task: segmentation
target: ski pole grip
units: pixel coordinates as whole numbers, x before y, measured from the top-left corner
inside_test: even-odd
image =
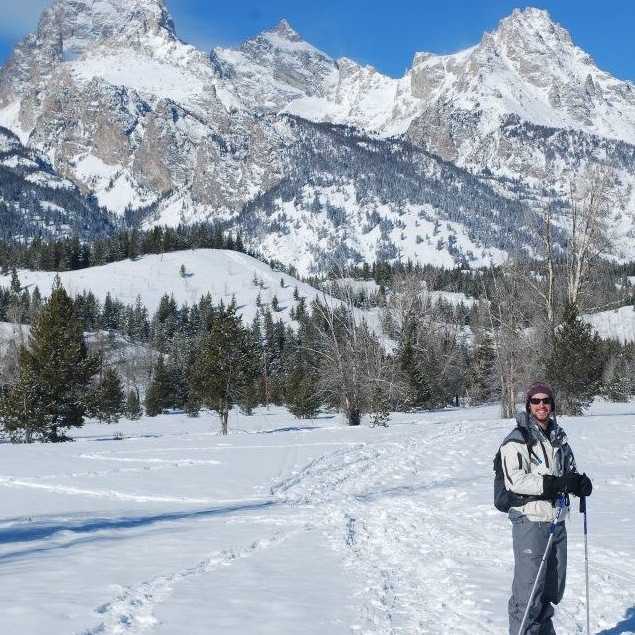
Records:
[[[579,509],[580,513],[584,514],[585,512],[586,514],[586,498],[585,496],[581,496],[580,498]]]

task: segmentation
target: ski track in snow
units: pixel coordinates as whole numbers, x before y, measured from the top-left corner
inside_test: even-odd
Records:
[[[267,538],[263,538],[246,546],[219,550],[200,562],[182,570],[160,575],[134,588],[125,589],[114,599],[94,610],[105,617],[103,621],[95,627],[81,632],[79,635],[131,635],[150,632],[161,624],[153,613],[153,608],[158,604],[166,602],[179,584],[191,577],[211,574],[220,568],[230,566],[239,559],[249,557],[264,549],[276,546],[290,536],[294,532],[279,532]]]
[[[452,443],[451,437],[469,438],[471,422],[460,422],[449,428],[445,425],[436,433],[358,446],[325,455],[311,462],[296,474],[275,484],[271,492],[289,504],[315,509],[312,523],[325,525],[334,549],[341,553],[349,568],[357,572],[361,582],[359,592],[362,604],[361,625],[354,631],[367,635],[423,634],[428,633],[483,634],[507,632],[506,605],[492,607],[481,591],[481,578],[491,566],[507,568],[511,582],[513,565],[504,549],[491,537],[500,534],[501,515],[490,505],[472,505],[469,500],[469,486],[457,472],[470,456],[469,443]],[[596,609],[597,628],[609,628],[616,625],[598,609],[603,606],[633,606],[629,592],[635,585],[635,574],[624,568],[624,561],[614,552],[595,549],[589,575]],[[580,596],[557,607],[556,622],[565,633],[586,633],[586,597]],[[574,588],[584,589],[584,567],[569,561],[567,594]],[[484,478],[491,478],[491,468],[485,465]],[[407,472],[409,485],[399,485]],[[619,630],[620,635],[633,631]],[[464,516],[458,523],[456,514]],[[503,530],[511,535],[509,526]]]
[[[488,626],[488,613],[477,605],[478,589],[462,571],[462,562],[468,559],[485,564],[495,557],[490,548],[478,552],[472,523],[467,520],[458,538],[454,505],[467,496],[453,471],[454,453],[446,450],[448,435],[465,434],[465,423],[458,423],[450,431],[445,427],[435,434],[421,438],[364,445],[324,456],[309,464],[298,474],[275,485],[272,490],[275,495],[283,497],[288,503],[312,507],[319,503],[320,507],[313,520],[327,519],[334,548],[340,551],[351,569],[358,571],[361,579],[362,621],[359,632],[366,634],[429,633],[500,633],[500,626]],[[427,459],[437,455],[440,461],[432,470],[427,465]],[[410,484],[415,474],[417,485],[400,485],[407,472]],[[428,603],[425,598],[446,597],[446,602]],[[447,532],[454,532],[451,545],[443,539]],[[465,446],[458,454],[469,455],[469,449]]]

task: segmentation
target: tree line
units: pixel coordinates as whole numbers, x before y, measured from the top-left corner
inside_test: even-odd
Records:
[[[256,405],[283,404],[296,416],[310,419],[324,409],[343,411],[350,425],[359,425],[366,414],[375,423],[386,425],[390,412],[502,401],[509,376],[509,359],[515,359],[516,386],[538,370],[558,387],[560,409],[579,414],[595,395],[603,394],[612,399],[626,399],[634,392],[635,347],[614,341],[602,341],[582,319],[574,303],[565,303],[548,355],[535,321],[540,312],[524,310],[527,271],[508,266],[483,274],[497,297],[476,299],[471,306],[449,304],[434,287],[433,270],[402,272],[392,274],[378,318],[371,324],[369,314],[356,308],[354,286],[340,281],[338,300],[327,294],[308,300],[295,289],[291,323],[276,319],[275,306],[260,304],[253,322],[245,325],[234,303],[216,305],[208,294],[192,305],[179,305],[166,293],[152,316],[138,298],[133,307],[108,297],[103,304],[89,291],[70,297],[57,277],[49,298],[43,301],[37,287],[30,295],[13,276],[11,288],[0,290],[10,317],[22,310],[31,330],[2,361],[0,409],[0,429],[12,442],[66,441],[70,429],[81,426],[87,416],[113,423],[121,417],[153,416],[176,408],[196,417],[202,408],[217,412],[223,433],[228,432],[230,411],[236,407],[249,414]],[[85,333],[105,333],[87,343]],[[125,345],[115,346],[116,337]]]
[[[202,223],[193,225],[180,225],[176,227],[159,226],[147,231],[136,229],[123,229],[106,238],[98,239],[90,242],[82,241],[77,237],[48,240],[36,238],[27,243],[16,241],[0,241],[0,273],[5,275],[12,270],[18,268],[46,271],[63,271],[76,270],[135,258],[148,254],[168,253],[181,250],[205,248],[216,249],[227,249],[246,253],[241,232],[233,234],[216,224]]]
[[[234,302],[215,304],[209,294],[191,305],[180,305],[167,293],[151,317],[139,298],[133,307],[107,296],[102,305],[90,291],[70,298],[57,278],[49,299],[43,300],[38,289],[24,290],[14,269],[9,289],[0,289],[0,320],[31,324],[30,333],[4,354],[1,367],[0,428],[13,441],[62,440],[89,415],[113,422],[121,415],[138,416],[142,406],[149,417],[176,408],[195,416],[204,408],[218,412],[223,433],[227,433],[231,408],[238,407],[248,413],[257,405],[281,404],[298,417],[313,417],[322,409],[342,410],[349,424],[358,426],[366,415],[376,424],[386,424],[389,411],[499,402],[502,417],[512,417],[521,387],[537,377],[548,379],[556,388],[560,413],[581,414],[597,394],[612,399],[628,399],[635,391],[635,344],[600,339],[583,316],[591,312],[632,304],[631,265],[613,266],[601,256],[611,250],[606,220],[616,202],[614,184],[606,174],[599,173],[571,186],[567,215],[547,204],[531,221],[541,247],[531,260],[518,252],[501,265],[475,270],[443,270],[406,263],[385,263],[331,271],[326,278],[313,283],[324,291],[309,299],[295,290],[288,323],[277,317],[279,307],[275,299],[266,305],[258,300],[256,316],[250,324],[244,323]],[[570,238],[564,247],[552,238],[554,223],[567,227]],[[370,293],[354,280],[375,280],[377,292]],[[450,301],[447,290],[464,293],[464,302]],[[156,229],[148,234],[165,244],[165,231]],[[168,244],[177,244],[178,233],[170,232]]]

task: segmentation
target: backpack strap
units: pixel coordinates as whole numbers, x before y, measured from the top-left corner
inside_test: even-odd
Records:
[[[532,443],[532,439],[529,430],[523,426],[517,425],[516,428],[520,431],[523,438],[528,451],[528,454],[531,460],[532,455],[538,460],[540,460],[538,456],[534,450],[534,443]]]

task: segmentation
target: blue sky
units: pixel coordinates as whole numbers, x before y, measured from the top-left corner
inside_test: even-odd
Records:
[[[223,0],[167,0],[166,4],[175,21],[177,33],[181,39],[206,50],[219,46],[237,47],[244,40],[274,27],[284,17],[304,39],[335,58],[346,56],[360,63],[370,65],[393,77],[401,77],[410,65],[415,52],[424,51],[439,54],[452,53],[478,43],[484,32],[494,30],[500,20],[517,8],[529,6],[546,9],[554,20],[568,30],[575,44],[590,54],[600,68],[622,79],[635,80],[635,4],[628,0],[553,0],[526,4],[507,0],[315,0],[308,2],[302,0]],[[41,12],[50,2],[43,0],[0,0],[0,60],[6,59],[14,45],[26,34],[34,30]]]

